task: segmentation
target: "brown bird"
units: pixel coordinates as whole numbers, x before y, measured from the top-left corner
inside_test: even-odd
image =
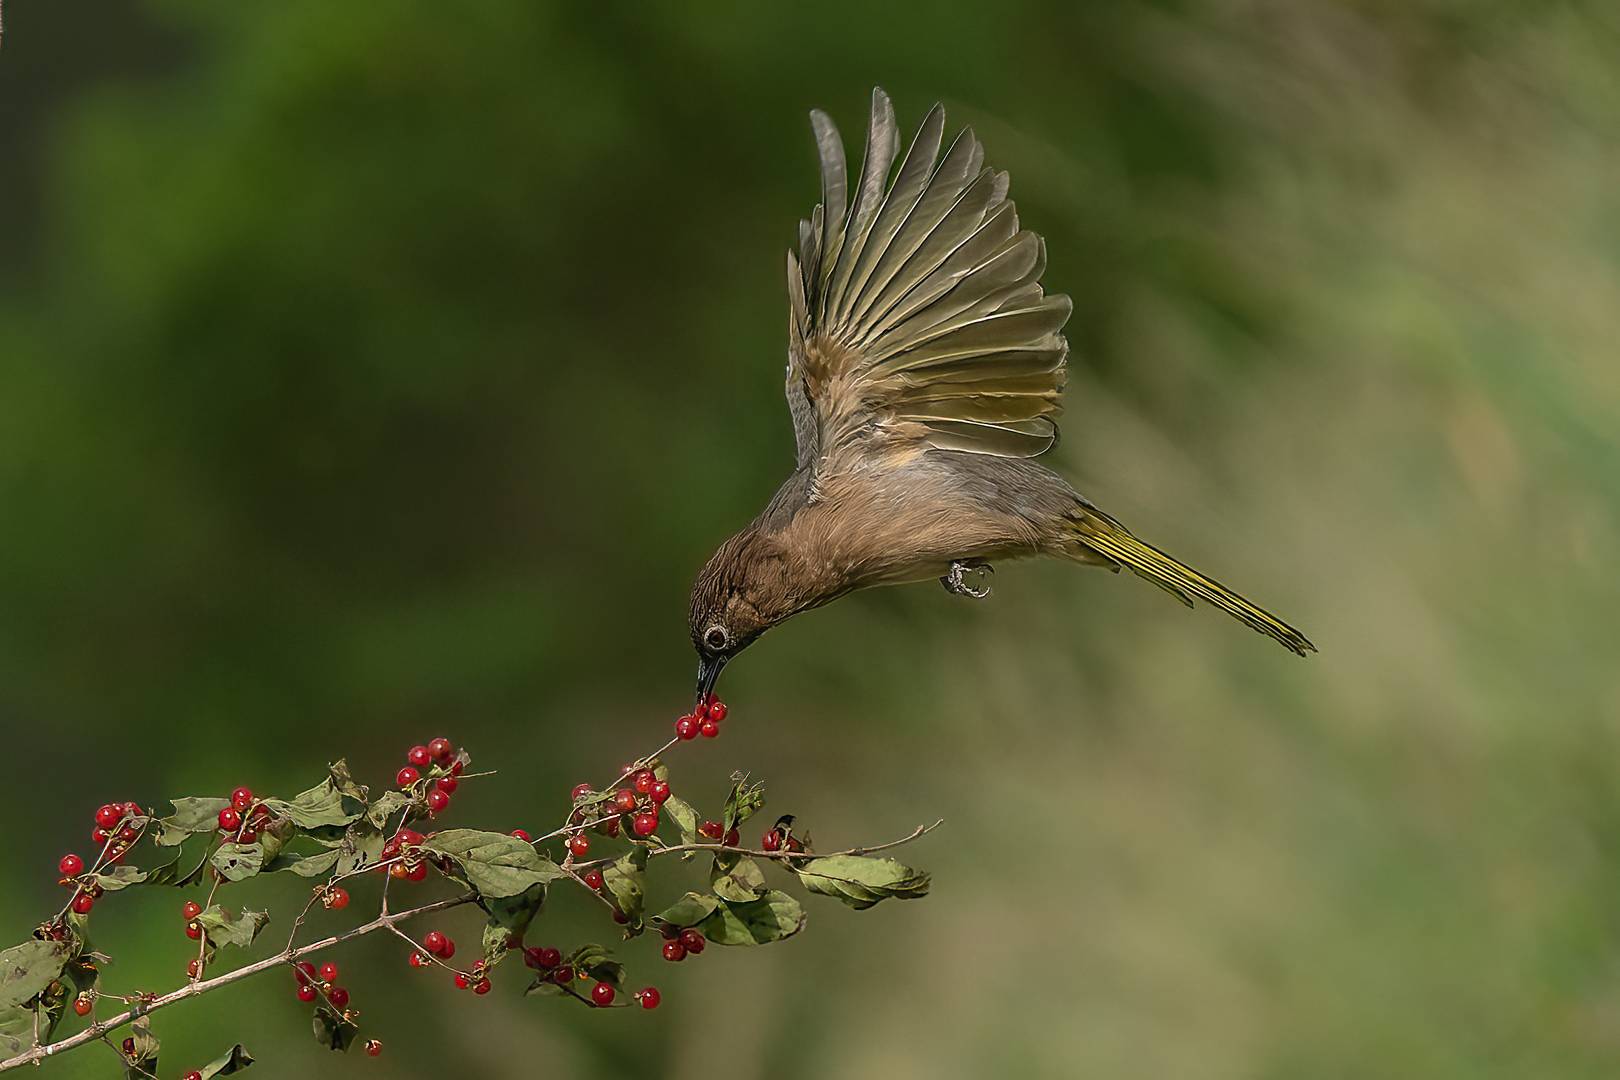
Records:
[[[1301,632],[1222,585],[1142,541],[1034,459],[1053,446],[1068,349],[1061,331],[1073,308],[1068,296],[1043,293],[1044,243],[1037,234],[1020,228],[1005,172],[983,166],[983,148],[970,129],[958,134],[941,157],[944,111],[935,104],[896,169],[899,138],[890,100],[875,89],[863,164],[851,189],[840,134],[824,112],[810,113],[821,162],[822,201],[799,227],[799,251],[787,255],[789,326],[786,392],[797,444],[797,466],[759,516],[715,551],[692,587],[689,625],[699,658],[698,696],[707,696],[724,665],[771,627],[858,589],[938,578],[951,593],[983,598],[993,561],[1041,555],[1137,573],[1188,604],[1203,599],[1302,656],[1316,649]]]

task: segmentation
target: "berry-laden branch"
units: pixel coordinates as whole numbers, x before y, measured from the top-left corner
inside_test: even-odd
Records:
[[[649,984],[627,995],[626,964],[601,944],[525,945],[525,940],[552,886],[583,888],[609,914],[626,944],[655,929],[664,961],[679,962],[710,945],[751,946],[782,940],[800,932],[806,919],[798,899],[767,884],[763,866],[773,865],[812,892],[832,896],[855,908],[926,894],[930,876],[875,853],[917,840],[940,821],[889,842],[819,854],[792,815],[780,816],[754,849],[741,846],[740,827],[764,808],[764,785],[736,773],[716,818],[706,818],[673,791],[664,757],[681,742],[718,737],[728,709],[713,698],[675,724],[675,736],[651,754],[626,763],[604,787],[576,786],[563,824],[543,835],[458,828],[431,830],[467,782],[495,774],[469,772],[470,756],[443,737],[410,748],[392,787],[374,795],[338,760],[319,784],[290,798],[269,797],[239,786],[227,796],[174,798],[167,816],[133,802],[104,803],[94,814],[92,858],[64,854],[56,867],[68,901],[25,941],[0,955],[0,1073],[92,1043],[103,1042],[118,1054],[128,1076],[157,1076],[160,1043],[150,1024],[153,1013],[250,977],[285,967],[298,1000],[311,1008],[313,1033],[321,1045],[344,1052],[359,1039],[359,1015],[327,949],[382,930],[402,939],[411,968],[442,971],[459,988],[481,995],[492,992],[496,970],[515,954],[532,971],[524,994],[568,998],[592,1008],[659,1007],[662,992]],[[101,970],[111,958],[90,946],[87,933],[92,911],[113,893],[132,887],[172,887],[192,892],[180,907],[186,938],[197,943],[182,984],[164,993],[104,989]],[[215,974],[211,969],[254,947],[271,919],[269,912],[221,905],[220,894],[266,874],[286,872],[316,881],[279,951]],[[648,866],[672,854],[682,862],[708,856],[707,885],[653,914],[646,909]],[[338,914],[351,907],[351,885],[382,875],[376,916],[303,944],[299,938],[317,905]],[[488,917],[478,946],[463,951],[439,928],[411,937],[400,924],[469,904]],[[253,1057],[238,1043],[208,1064],[181,1074],[187,1080],[229,1075],[253,1064]],[[453,893],[391,908],[389,891],[433,880],[454,885]],[[57,1039],[70,1009],[85,1025]],[[362,1043],[370,1056],[382,1053],[380,1039]],[[109,1034],[127,1027],[130,1033],[117,1042]],[[106,1001],[120,1008],[97,1015]]]

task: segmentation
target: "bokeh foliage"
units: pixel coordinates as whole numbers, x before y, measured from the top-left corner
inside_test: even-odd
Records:
[[[779,381],[785,337],[781,257],[816,190],[805,109],[827,107],[855,139],[871,84],[890,90],[908,130],[934,98],[977,129],[1051,253],[1048,285],[1075,297],[1069,409],[1055,461],[1102,507],[1304,627],[1323,652],[1302,663],[1210,612],[1187,613],[1142,583],[1059,566],[1004,568],[984,606],[920,587],[858,596],[773,634],[726,674],[729,734],[689,774],[712,791],[745,762],[828,844],[905,832],[937,813],[949,821],[919,855],[937,874],[928,903],[817,922],[818,945],[651,970],[666,1004],[637,1023],[413,984],[386,943],[353,956],[394,1076],[629,1070],[660,1054],[666,1075],[1609,1077],[1620,1063],[1620,584],[1620,286],[1620,16],[1605,2],[1234,0],[903,5],[222,4],[156,0],[138,5],[10,4],[0,68],[0,684],[14,762],[0,916],[19,932],[58,901],[47,872],[96,802],[233,786],[287,787],[338,755],[382,779],[400,747],[443,729],[506,772],[480,789],[477,826],[560,816],[568,786],[652,745],[691,686],[683,597],[695,565],[764,500],[792,458]],[[212,1052],[227,1019],[277,1076],[366,1068],[316,1056],[286,986],[247,987],[160,1018],[169,1062]],[[111,980],[171,986],[188,952],[174,913],[157,902],[98,913],[98,933],[140,940]],[[111,1056],[49,1065],[52,1076],[101,1075]]]

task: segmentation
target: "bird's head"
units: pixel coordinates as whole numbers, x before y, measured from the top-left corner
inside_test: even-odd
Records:
[[[688,628],[699,660],[696,691],[699,702],[708,696],[724,666],[768,629],[792,615],[800,606],[793,602],[792,576],[787,555],[774,539],[750,527],[725,542],[708,561],[692,585]]]

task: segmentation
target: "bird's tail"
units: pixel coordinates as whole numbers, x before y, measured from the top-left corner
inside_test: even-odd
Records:
[[[1302,657],[1317,648],[1298,630],[1224,586],[1138,539],[1123,526],[1098,510],[1087,508],[1074,518],[1076,539],[1089,550],[1118,566],[1124,566],[1175,596],[1191,608],[1197,598],[1214,605],[1255,630],[1272,638]]]

